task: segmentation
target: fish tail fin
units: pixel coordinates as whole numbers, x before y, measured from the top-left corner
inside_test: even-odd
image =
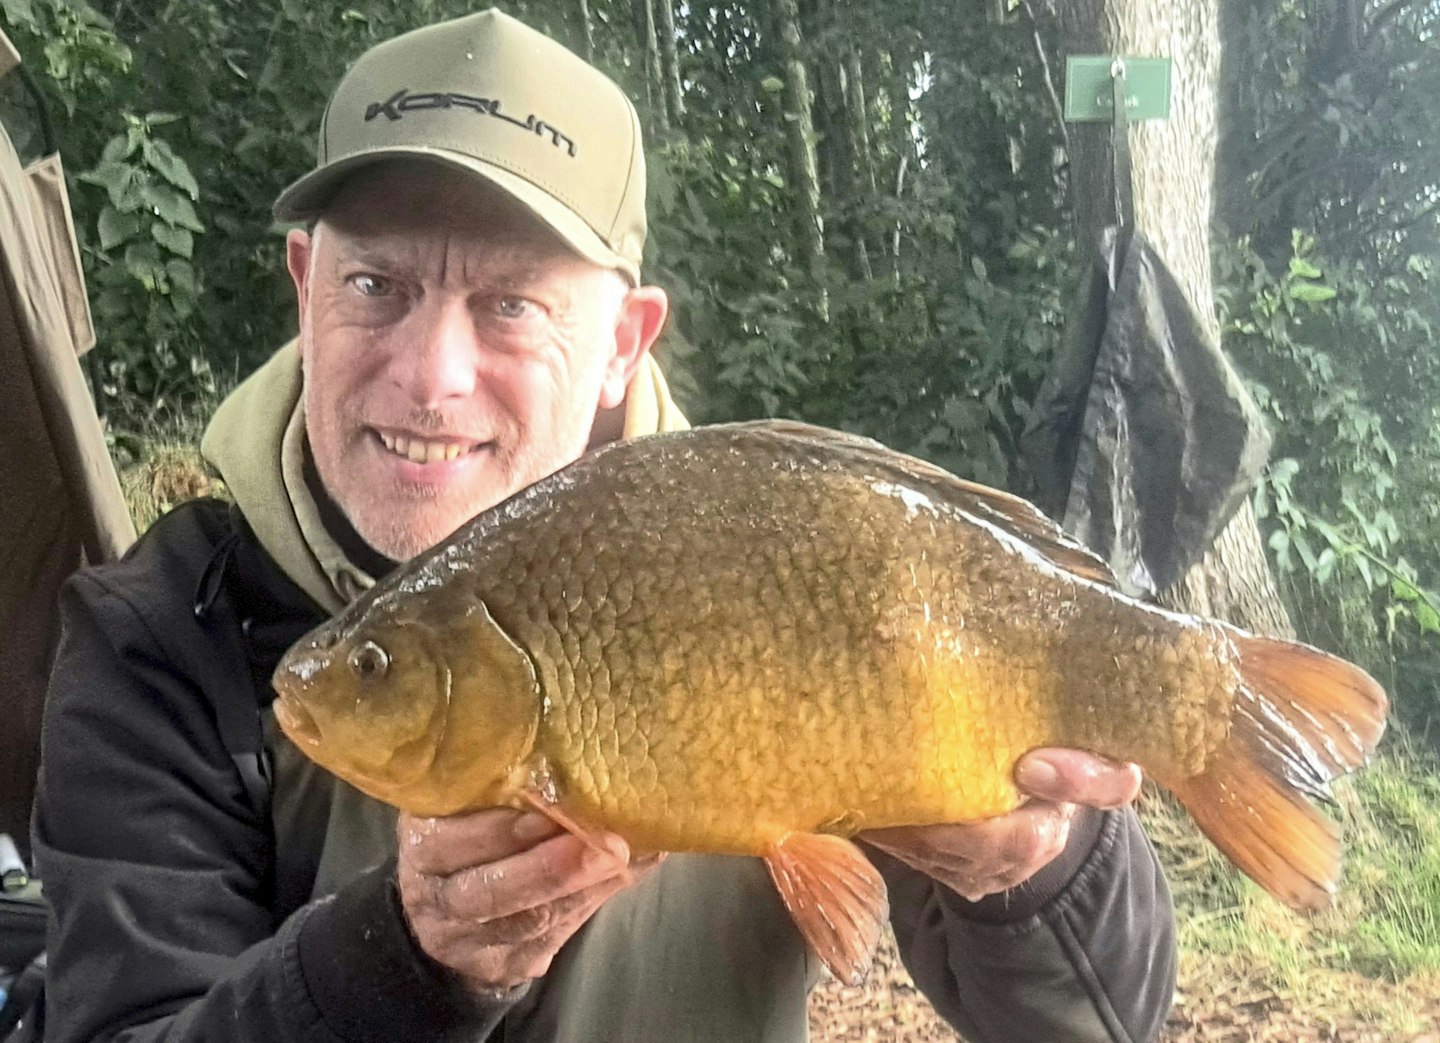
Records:
[[[1213,755],[1202,773],[1169,786],[1205,834],[1245,873],[1276,897],[1296,909],[1311,910],[1327,907],[1337,883],[1340,869],[1340,832],[1318,805],[1334,803],[1328,787],[1333,779],[1365,764],[1384,732],[1388,703],[1384,690],[1365,671],[1343,660],[1302,644],[1251,635],[1225,628],[1239,653],[1242,682],[1233,707],[1227,744]]]
[[[861,985],[877,950],[888,915],[887,889],[879,873],[854,843],[838,836],[797,832],[787,834],[767,852],[764,861],[786,906],[807,943],[837,979],[848,985]]]

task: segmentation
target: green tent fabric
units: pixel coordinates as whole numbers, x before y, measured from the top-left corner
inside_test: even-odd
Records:
[[[0,635],[0,813],[0,833],[9,833],[26,850],[46,679],[57,636],[58,588],[78,566],[117,558],[136,537],[78,359],[94,342],[60,159],[54,152],[24,167],[8,134],[0,126],[0,418]],[[0,31],[0,77],[12,71],[20,59]]]

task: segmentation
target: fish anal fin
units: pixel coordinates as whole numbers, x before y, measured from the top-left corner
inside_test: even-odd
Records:
[[[764,860],[784,902],[806,942],[838,980],[851,985],[861,984],[870,966],[888,916],[888,899],[885,885],[878,872],[855,844],[841,837],[809,833],[789,833],[771,848]]]
[[[1227,627],[1239,655],[1242,683],[1235,700],[1227,743],[1209,757],[1202,774],[1176,781],[1165,780],[1204,833],[1243,871],[1278,899],[1299,910],[1316,910],[1328,906],[1340,876],[1341,847],[1339,830],[1318,805],[1329,800],[1329,782],[1366,762],[1383,733],[1388,702],[1383,689],[1359,667],[1308,646],[1255,636]]]

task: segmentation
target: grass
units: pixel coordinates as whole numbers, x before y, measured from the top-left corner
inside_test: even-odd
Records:
[[[142,532],[171,508],[196,497],[226,494],[224,484],[207,469],[198,451],[200,431],[178,428],[149,436],[128,437],[114,449],[122,493],[138,532]]]
[[[1404,734],[1394,733],[1370,767],[1337,787],[1338,813],[1346,844],[1344,876],[1332,908],[1309,917],[1295,914],[1237,873],[1201,835],[1176,803],[1164,794],[1147,793],[1143,807],[1147,827],[1161,852],[1176,900],[1181,951],[1181,990],[1236,1009],[1259,996],[1293,1011],[1374,1027],[1383,1039],[1408,1039],[1432,1024],[1440,999],[1440,761]]]

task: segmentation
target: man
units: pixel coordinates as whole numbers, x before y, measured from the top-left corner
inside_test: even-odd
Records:
[[[806,994],[819,972],[756,860],[674,855],[657,868],[622,871],[630,852],[617,836],[601,856],[537,815],[498,808],[436,821],[397,816],[306,761],[255,709],[269,703],[268,674],[285,646],[399,562],[435,544],[470,517],[574,459],[593,441],[685,426],[648,354],[667,316],[664,292],[640,282],[644,171],[636,113],[612,82],[553,42],[493,10],[404,35],[365,54],[336,89],[322,127],[318,167],[279,197],[277,216],[313,224],[288,236],[288,264],[299,294],[300,337],[239,388],[214,418],[203,448],[234,494],[237,509],[202,500],[162,519],[123,564],[79,576],[65,593],[66,636],[52,682],[36,828],[38,860],[52,903],[48,1038],[337,1040],[792,1041],[804,1039]],[[1012,815],[975,825],[881,830],[864,838],[890,884],[896,932],[918,982],[952,1023],[980,1040],[1140,1040],[1155,1034],[1168,1006],[1174,975],[1169,893],[1131,810],[1139,773],[1070,751],[1042,751],[1023,762],[1017,780],[1034,799]]]

